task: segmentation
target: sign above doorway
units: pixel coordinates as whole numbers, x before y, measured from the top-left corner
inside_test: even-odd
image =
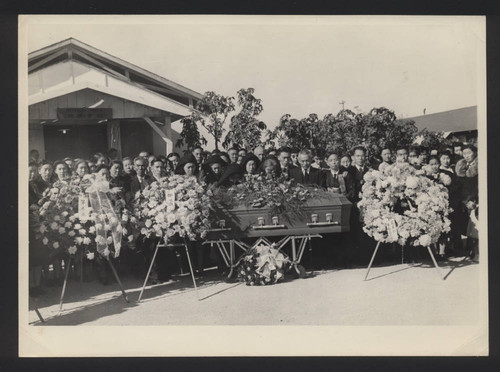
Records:
[[[60,120],[104,120],[112,118],[112,108],[57,108],[57,118]]]

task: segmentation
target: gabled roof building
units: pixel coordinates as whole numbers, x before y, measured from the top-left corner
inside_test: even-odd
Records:
[[[471,106],[462,108],[435,113],[408,118],[409,119],[414,121],[418,129],[422,129],[426,128],[431,131],[442,132],[449,138],[463,142],[470,142],[477,138],[477,106]]]
[[[28,57],[29,148],[38,150],[43,158],[50,160],[60,159],[67,156],[87,158],[97,152],[105,152],[111,148],[116,148],[121,156],[136,156],[140,151],[145,150],[157,155],[166,154],[174,150],[175,143],[179,137],[179,132],[172,129],[172,123],[190,115],[201,94],[74,39],[71,38],[30,53]]]

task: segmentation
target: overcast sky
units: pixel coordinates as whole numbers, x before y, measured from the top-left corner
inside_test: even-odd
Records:
[[[211,90],[224,95],[235,95],[240,88],[254,87],[257,97],[263,100],[264,111],[260,118],[271,127],[275,126],[282,115],[288,113],[297,118],[304,118],[310,113],[316,113],[321,117],[328,113],[337,113],[341,107],[339,103],[344,99],[346,108],[367,111],[374,107],[384,106],[394,110],[399,117],[419,116],[425,107],[428,114],[477,104],[478,71],[477,56],[484,46],[484,39],[482,19],[478,17],[292,17],[139,17],[60,16],[31,19],[28,29],[28,51],[33,51],[67,38],[72,37],[201,93]]]

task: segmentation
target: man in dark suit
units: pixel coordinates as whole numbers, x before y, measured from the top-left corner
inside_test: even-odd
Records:
[[[130,182],[130,188],[129,201],[133,200],[137,192],[143,190],[152,182],[150,176],[146,175],[146,170],[147,168],[145,159],[141,157],[136,157],[133,163],[136,174]]]
[[[353,165],[350,166],[348,170],[353,178],[353,184],[354,188],[353,203],[357,203],[360,199],[360,193],[364,182],[363,178],[365,174],[369,169],[366,163],[366,149],[361,146],[356,146],[353,151]]]
[[[352,200],[354,193],[353,180],[351,175],[348,171],[340,172],[340,157],[337,153],[333,152],[328,154],[326,159],[329,169],[325,171],[325,187],[330,191],[340,193],[347,197],[350,200]]]
[[[291,159],[291,153],[289,149],[287,148],[283,148],[279,150],[278,155],[278,161],[279,159],[282,174],[286,175],[286,179],[290,179],[290,170],[296,168],[298,168],[292,164]]]
[[[321,187],[325,187],[324,183],[324,179],[322,171],[311,167],[312,161],[312,152],[309,150],[300,150],[298,157],[298,162],[300,166],[289,171],[290,177],[294,183],[299,183],[305,185],[312,185]]]
[[[151,182],[160,182],[161,178],[165,176],[165,168],[164,164],[161,159],[156,157],[156,158],[151,161],[151,165],[150,168],[152,177],[151,178]]]
[[[356,146],[353,150],[353,165],[350,166],[348,171],[353,176],[353,195],[351,201],[353,204],[351,212],[350,225],[351,223],[351,235],[355,248],[358,261],[363,264],[368,263],[370,256],[373,241],[363,232],[363,224],[360,218],[360,212],[357,204],[361,199],[361,192],[364,181],[364,176],[369,170],[369,169],[366,163],[366,149],[362,146]]]
[[[335,234],[324,234],[324,238],[317,242],[316,245],[318,252],[315,257],[319,259],[319,267],[326,269],[338,266],[342,267],[350,264],[351,247],[350,233],[337,233]],[[330,169],[324,170],[325,187],[329,191],[343,195],[352,200],[354,193],[353,182],[351,174],[346,170],[340,168],[340,160],[341,156],[336,152],[332,152],[326,155],[326,162]]]

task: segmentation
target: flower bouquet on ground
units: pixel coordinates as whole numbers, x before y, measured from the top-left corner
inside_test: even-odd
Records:
[[[210,226],[208,218],[210,214],[211,205],[209,196],[205,195],[203,187],[197,182],[196,178],[180,175],[161,178],[160,182],[156,181],[146,187],[143,191],[136,194],[134,201],[133,215],[131,219],[138,232],[147,237],[156,236],[166,239],[176,236],[191,240],[204,239]]]
[[[244,282],[248,285],[252,286],[257,285],[264,285],[275,284],[284,278],[284,273],[289,270],[291,261],[272,244],[271,245],[260,243],[249,250],[237,268],[239,280]]]
[[[448,199],[448,191],[442,184],[434,182],[424,175],[425,171],[419,171],[407,164],[394,164],[387,167],[382,171],[370,171],[365,174],[361,200],[358,204],[364,225],[363,230],[378,242],[387,243],[396,242],[402,246],[406,244],[410,245],[427,247],[437,242],[441,235],[450,230],[450,221],[448,215],[450,211]]]
[[[110,254],[118,258],[123,239],[130,239],[128,232],[122,225],[128,218],[128,212],[124,206],[124,202],[111,195],[108,182],[104,179],[100,179],[93,175],[86,175],[82,181],[77,183],[73,182],[65,183],[57,181],[51,188],[47,189],[39,203],[40,207],[36,213],[38,226],[36,238],[41,240],[42,244],[53,249],[52,256],[61,253],[66,253],[74,255],[81,250],[89,260],[94,259],[96,251],[106,257]]]

